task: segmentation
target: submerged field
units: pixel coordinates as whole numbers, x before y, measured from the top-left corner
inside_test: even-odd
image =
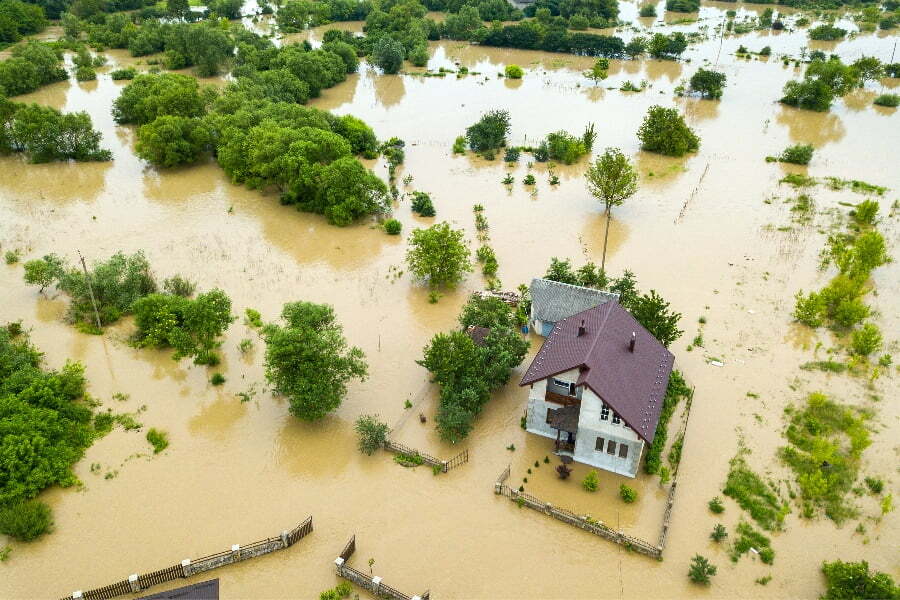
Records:
[[[200,290],[223,288],[240,316],[250,306],[274,321],[285,302],[305,300],[333,305],[349,342],[367,353],[370,378],[352,385],[341,408],[317,424],[304,424],[288,414],[286,401],[263,391],[262,343],[240,319],[231,326],[222,347],[224,386],[211,386],[209,369],[171,360],[171,352],[132,348],[128,320],[92,337],[63,322],[66,297],[24,285],[21,265],[0,265],[0,323],[20,319],[53,368],[70,359],[85,363],[90,394],[118,412],[146,407],[139,420],[169,433],[169,448],[150,459],[144,434],[117,430],[91,446],[75,470],[84,488],[50,489],[41,496],[55,510],[55,532],[31,544],[18,543],[0,570],[0,597],[59,597],[281,532],[314,515],[316,532],[288,551],[218,570],[223,597],[310,598],[336,583],[331,563],[351,534],[357,534],[356,568],[374,558],[374,573],[406,593],[430,590],[435,598],[757,597],[812,598],[823,593],[822,560],[868,560],[872,568],[897,576],[896,544],[900,527],[895,511],[881,518],[877,498],[854,498],[862,513],[840,526],[825,518],[803,519],[796,505],[770,541],[778,556],[771,567],[746,556],[736,563],[708,535],[719,521],[733,533],[743,511],[722,493],[731,459],[746,446],[746,462],[767,481],[794,481],[777,457],[788,404],[801,405],[812,391],[872,411],[871,444],[862,455],[859,474],[883,477],[887,493],[897,492],[898,372],[892,365],[870,384],[865,377],[799,369],[837,342],[827,329],[812,330],[793,321],[794,293],[822,287],[830,276],[818,270],[819,252],[838,214],[869,196],[821,185],[806,190],[816,208],[802,223],[789,203],[800,191],[778,181],[788,173],[866,181],[889,189],[879,197],[882,233],[897,256],[900,114],[870,102],[900,81],[892,78],[851,92],[823,114],[777,104],[783,85],[802,71],[779,60],[809,46],[851,61],[865,54],[889,61],[897,33],[864,33],[842,42],[808,42],[805,29],[717,38],[712,29],[730,8],[760,14],[765,5],[704,3],[697,22],[653,29],[692,31],[708,26],[709,39],[690,46],[681,61],[611,61],[610,77],[597,86],[581,74],[594,60],[565,54],[499,49],[448,41],[431,43],[429,69],[466,67],[479,75],[426,77],[414,72],[385,77],[368,65],[309,104],[366,120],[381,140],[396,136],[406,141],[406,160],[397,175],[434,198],[437,218],[416,217],[405,199],[393,208],[405,234],[391,237],[368,221],[342,229],[278,203],[277,196],[234,185],[214,162],[161,172],[134,156],[134,128],[115,125],[109,109],[123,86],[104,73],[137,60],[116,50],[95,82],[64,81],[15,99],[90,114],[114,162],[32,165],[16,157],[0,157],[0,250],[20,249],[25,261],[52,252],[74,259],[76,250],[90,260],[143,249],[160,277],[179,272],[198,282]],[[472,204],[483,204],[504,290],[544,274],[552,256],[600,263],[604,218],[582,183],[586,161],[552,167],[562,183],[550,186],[547,162],[532,167],[538,184],[525,187],[526,159],[515,166],[451,153],[452,141],[485,110],[509,109],[513,144],[527,144],[559,129],[579,133],[589,121],[597,127],[596,152],[613,145],[633,159],[640,174],[639,192],[614,212],[606,267],[613,276],[631,269],[643,290],[657,289],[682,315],[683,336],[671,346],[678,367],[695,389],[665,559],[659,563],[522,508],[492,493],[495,477],[510,464],[516,487],[530,464],[552,454],[552,442],[526,434],[518,425],[528,394],[516,385],[542,339],[532,335],[530,355],[480,415],[470,436],[455,447],[440,441],[433,427],[436,391],[415,361],[434,332],[451,329],[469,293],[485,286],[478,272],[432,305],[425,289],[403,274],[407,232],[446,219],[476,243]],[[528,491],[645,539],[656,540],[665,495],[656,478],[601,475],[601,492],[589,496],[578,484],[586,469],[562,483],[542,461]],[[446,475],[399,467],[385,452],[367,457],[357,452],[353,421],[376,412],[394,427],[398,441],[446,458],[468,447],[470,462]],[[702,139],[699,152],[680,159],[641,152],[635,132],[652,104],[677,107]],[[900,357],[900,267],[896,261],[875,270],[869,302],[896,362]],[[673,89],[708,61],[727,73],[728,83],[721,101],[676,97]],[[817,148],[809,168],[765,162],[764,157],[801,142]],[[720,569],[709,589],[695,587],[685,575],[695,553],[705,554]],[[625,505],[616,492],[623,481],[639,490],[638,502]],[[734,57],[740,44],[754,51],[771,45],[769,59]],[[654,19],[636,19],[637,5],[622,3],[622,18],[649,28]],[[508,63],[526,69],[521,82],[496,77]],[[726,511],[714,516],[706,506],[715,495],[724,498]],[[642,93],[617,90],[625,80],[650,84]],[[688,351],[703,316],[703,345]],[[325,27],[289,38],[319,40]],[[379,176],[387,178],[384,162],[368,162]],[[244,354],[237,347],[248,336],[256,347]],[[509,189],[501,183],[508,172],[517,180]],[[245,403],[236,394],[256,390]]]

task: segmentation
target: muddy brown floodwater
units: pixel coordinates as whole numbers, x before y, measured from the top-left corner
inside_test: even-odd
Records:
[[[898,513],[867,523],[866,537],[826,520],[802,521],[795,511],[772,543],[778,555],[772,568],[746,557],[735,565],[707,536],[717,520],[732,529],[742,513],[731,501],[721,518],[713,518],[705,504],[720,491],[742,434],[754,469],[777,480],[791,477],[776,460],[784,407],[816,389],[877,411],[877,424],[860,473],[882,475],[897,494],[898,398],[895,370],[875,382],[873,392],[855,378],[800,371],[818,342],[833,344],[828,332],[810,332],[791,323],[794,292],[822,285],[829,277],[815,269],[829,209],[863,198],[850,192],[811,189],[820,214],[813,225],[793,225],[786,199],[796,194],[778,181],[785,173],[808,170],[763,162],[791,143],[812,143],[817,151],[808,173],[863,180],[892,188],[881,198],[883,229],[897,256],[897,220],[886,216],[899,188],[900,114],[870,104],[885,82],[853,92],[824,114],[797,110],[776,103],[784,82],[801,74],[775,57],[809,45],[801,32],[755,33],[690,46],[687,62],[611,61],[610,79],[595,87],[579,73],[592,61],[567,55],[485,48],[452,42],[432,44],[431,68],[458,63],[482,74],[463,77],[380,76],[367,66],[311,104],[365,119],[382,139],[397,135],[407,142],[406,161],[398,175],[434,197],[439,220],[449,220],[475,242],[472,204],[483,203],[505,289],[542,274],[553,256],[600,262],[603,219],[581,182],[585,164],[554,167],[562,182],[551,188],[545,164],[532,167],[539,181],[532,191],[520,183],[528,168],[451,155],[452,141],[485,110],[501,106],[511,111],[513,143],[532,142],[559,128],[579,133],[588,121],[597,123],[597,149],[616,145],[635,160],[641,175],[639,193],[614,212],[608,257],[610,272],[635,271],[642,289],[657,289],[683,314],[684,336],[671,348],[696,391],[665,560],[656,562],[527,510],[491,493],[494,478],[511,463],[516,486],[528,465],[550,453],[550,442],[527,435],[518,426],[528,393],[516,385],[528,360],[486,407],[470,437],[455,448],[441,442],[432,429],[435,393],[415,360],[433,333],[451,328],[468,293],[484,285],[477,272],[434,305],[409,277],[393,278],[392,267],[404,268],[405,236],[388,236],[368,222],[342,229],[279,205],[276,197],[233,185],[214,163],[161,173],[133,156],[134,129],[114,125],[109,107],[123,85],[109,79],[109,68],[135,60],[118,51],[95,83],[60,82],[18,99],[90,114],[116,158],[112,163],[29,165],[17,157],[0,158],[0,241],[3,249],[20,248],[26,260],[54,251],[73,260],[78,249],[90,260],[143,249],[160,277],[182,272],[206,290],[218,285],[232,297],[236,314],[251,306],[274,320],[283,303],[300,299],[333,304],[350,342],[366,351],[371,377],[352,386],[341,408],[318,424],[304,424],[288,415],[285,401],[263,391],[262,341],[238,320],[223,344],[225,386],[212,387],[209,370],[125,343],[132,326],[125,321],[102,337],[84,335],[62,322],[65,300],[23,284],[21,266],[0,266],[0,321],[22,319],[53,368],[70,358],[85,363],[91,394],[117,412],[146,406],[141,422],[168,431],[172,442],[163,454],[150,458],[143,433],[115,431],[93,445],[75,469],[85,487],[47,490],[41,497],[53,506],[57,530],[37,543],[17,545],[0,570],[0,597],[58,597],[274,534],[313,514],[316,531],[292,549],[216,571],[225,598],[313,598],[336,582],[331,563],[350,534],[357,534],[357,568],[373,557],[375,574],[408,593],[430,590],[436,598],[759,597],[814,598],[824,589],[818,567],[824,559],[867,559],[874,568],[898,575]],[[635,535],[655,540],[664,493],[650,477],[635,480],[640,500],[627,507],[615,495],[622,478],[605,474],[596,497],[580,490],[577,477],[560,483],[542,462],[528,488],[556,504],[588,512]],[[383,453],[368,458],[356,451],[352,423],[364,413],[376,413],[397,426],[396,438],[445,458],[468,447],[470,463],[437,478],[426,468],[404,470]],[[648,107],[656,103],[681,109],[703,140],[699,153],[678,159],[642,153],[635,133]],[[900,262],[877,269],[870,301],[894,350],[900,325]],[[729,81],[721,102],[674,98],[673,87],[716,56]],[[880,32],[821,46],[849,61],[866,52],[887,61],[896,37]],[[709,590],[692,586],[686,576],[689,559],[699,551],[720,567]],[[712,3],[683,31],[716,24],[734,4]],[[414,216],[406,199],[394,209],[406,232],[435,220]],[[771,45],[772,59],[744,61],[732,56],[740,43],[753,50]],[[496,78],[509,62],[526,68],[521,82]],[[640,94],[614,90],[627,78],[651,86]],[[686,352],[703,314],[705,347]],[[878,514],[874,499],[861,498],[862,515]],[[242,356],[237,344],[249,336],[255,349]],[[235,394],[256,387],[256,396],[242,404]],[[500,182],[509,171],[518,181],[509,192]],[[637,6],[623,2],[623,18],[633,19]],[[740,11],[758,14],[765,7],[741,4]],[[767,573],[774,577],[766,587],[753,583]],[[385,164],[372,164],[386,178]]]

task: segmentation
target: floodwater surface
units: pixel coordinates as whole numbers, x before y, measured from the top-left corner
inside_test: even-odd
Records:
[[[350,563],[363,570],[371,557],[375,575],[411,595],[430,589],[434,598],[817,598],[823,590],[822,560],[867,560],[875,568],[897,576],[900,532],[894,512],[881,519],[875,498],[862,497],[860,518],[840,527],[825,519],[802,520],[795,509],[771,540],[777,555],[773,567],[745,555],[736,565],[708,536],[721,521],[731,531],[743,516],[729,499],[726,512],[714,517],[705,507],[719,494],[740,438],[752,452],[747,461],[776,482],[792,477],[777,461],[785,408],[815,390],[877,411],[860,474],[882,476],[897,493],[898,416],[897,371],[889,369],[869,389],[865,380],[798,369],[835,339],[792,323],[793,294],[822,286],[830,275],[817,270],[818,256],[833,218],[827,211],[864,198],[849,191],[810,189],[818,213],[811,225],[793,224],[787,200],[799,193],[777,181],[789,172],[857,179],[892,188],[881,198],[882,228],[896,257],[897,216],[889,216],[900,187],[897,109],[881,109],[870,102],[896,79],[871,84],[837,101],[829,113],[801,111],[776,103],[784,83],[803,71],[780,63],[809,45],[805,32],[752,33],[720,40],[713,30],[733,3],[705,4],[696,23],[668,26],[641,19],[660,31],[709,29],[710,40],[690,46],[685,61],[611,61],[610,77],[597,86],[580,73],[593,63],[581,56],[432,43],[429,68],[466,66],[473,75],[424,78],[421,74],[383,76],[367,65],[310,104],[339,114],[354,114],[372,125],[381,140],[395,135],[406,141],[406,160],[397,179],[413,178],[401,191],[423,190],[433,195],[437,217],[421,218],[404,198],[393,208],[404,236],[386,236],[373,222],[334,228],[322,218],[279,205],[276,196],[233,185],[214,162],[161,172],[133,155],[134,129],[114,125],[109,108],[125,82],[112,82],[107,71],[135,59],[110,51],[96,83],[55,83],[17,100],[88,112],[116,159],[96,164],[27,165],[19,156],[0,159],[0,250],[20,249],[25,261],[54,251],[74,262],[78,250],[91,262],[117,252],[145,251],[159,279],[180,273],[198,282],[200,290],[222,287],[232,299],[236,315],[251,307],[275,321],[283,303],[300,300],[333,304],[348,341],[366,351],[371,376],[351,385],[341,408],[321,422],[305,424],[288,415],[286,401],[265,390],[262,362],[264,343],[239,319],[227,331],[220,370],[228,380],[222,387],[208,383],[213,370],[171,360],[171,352],[138,350],[127,344],[133,326],[126,319],[103,336],[84,335],[63,322],[65,299],[52,290],[43,295],[23,283],[21,265],[0,266],[0,322],[22,319],[49,366],[61,367],[67,358],[85,363],[91,394],[118,413],[146,407],[137,417],[146,426],[167,430],[171,446],[152,458],[142,432],[115,431],[93,445],[75,469],[83,488],[51,489],[40,496],[54,507],[56,531],[32,544],[15,543],[9,561],[0,566],[0,597],[61,597],[292,529],[313,514],[315,532],[287,551],[218,570],[223,598],[314,598],[337,581],[331,563],[355,533],[358,551]],[[513,486],[530,476],[526,489],[557,505],[588,515],[656,543],[666,490],[644,475],[634,481],[604,473],[598,494],[585,493],[578,484],[588,470],[581,466],[567,482],[554,475],[551,441],[526,434],[519,426],[528,391],[516,385],[541,338],[531,336],[531,354],[480,415],[471,436],[455,447],[441,442],[432,428],[436,393],[416,360],[433,333],[455,327],[456,314],[469,293],[485,283],[478,273],[431,305],[426,291],[404,272],[405,233],[443,219],[462,229],[476,247],[472,205],[483,204],[506,290],[545,272],[552,256],[600,262],[604,220],[582,181],[586,164],[516,166],[451,153],[452,142],[487,109],[507,108],[513,121],[510,142],[528,145],[557,129],[579,134],[588,122],[597,124],[596,150],[618,146],[637,163],[641,187],[635,196],[614,210],[606,263],[611,274],[634,271],[642,290],[656,289],[683,314],[681,338],[670,349],[695,390],[665,559],[660,563],[523,508],[492,493],[495,478],[511,465]],[[365,457],[357,451],[352,422],[372,412],[393,425],[400,441],[445,458],[469,449],[469,463],[441,476],[426,468],[402,469],[385,453]],[[677,159],[641,152],[636,132],[649,106],[677,106],[703,141],[698,153]],[[900,268],[896,262],[875,270],[869,301],[895,355],[900,330]],[[721,102],[675,97],[674,90],[700,66],[714,62],[729,76]],[[897,34],[863,33],[826,49],[849,61],[866,52],[887,61]],[[788,145],[809,142],[817,151],[809,169],[764,162]],[[690,558],[700,552],[719,570],[709,589],[693,586],[686,576]],[[744,60],[733,56],[741,43],[753,50],[770,45],[769,60]],[[617,498],[620,483],[630,483],[641,495],[633,506]],[[515,63],[526,69],[521,82],[498,78],[505,65]],[[687,351],[703,315],[705,347]],[[624,80],[649,83],[643,92],[619,92]],[[623,19],[634,19],[637,5],[623,3]],[[237,347],[249,337],[254,349],[243,355]],[[384,162],[370,164],[381,177],[387,177]],[[536,175],[536,186],[521,183],[529,171]],[[760,14],[758,5],[741,5],[740,11]],[[853,532],[857,521],[865,523],[866,535]],[[324,28],[306,33],[315,43]],[[772,574],[765,587],[753,580]]]

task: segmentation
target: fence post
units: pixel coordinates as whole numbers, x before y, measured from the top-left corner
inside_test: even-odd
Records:
[[[141,591],[140,583],[139,582],[139,578],[137,574],[132,574],[128,576],[128,581],[132,592],[137,592]]]
[[[83,596],[83,592],[80,590],[73,592],[71,596],[73,600],[79,600],[84,597]]]
[[[343,571],[344,559],[340,557],[339,557],[334,560],[334,564],[336,565],[336,571],[338,576],[343,576]]]
[[[283,549],[289,547],[288,536],[288,531],[284,530],[281,534],[281,540],[283,545]]]
[[[232,562],[236,562],[240,561],[240,544],[235,544],[231,546],[231,554]]]
[[[442,471],[443,473],[447,473],[449,469],[447,461],[442,461]]]
[[[377,593],[376,594],[380,592],[382,578],[378,576],[374,576],[372,579],[373,588],[373,592]]]
[[[191,563],[191,559],[185,559],[181,561],[182,573],[182,577],[185,578],[190,577],[192,574]]]

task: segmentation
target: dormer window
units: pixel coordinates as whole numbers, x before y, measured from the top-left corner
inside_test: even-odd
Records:
[[[572,396],[576,396],[575,383],[571,382],[564,381],[559,379],[553,378],[553,384],[558,387],[564,389],[568,395]]]

